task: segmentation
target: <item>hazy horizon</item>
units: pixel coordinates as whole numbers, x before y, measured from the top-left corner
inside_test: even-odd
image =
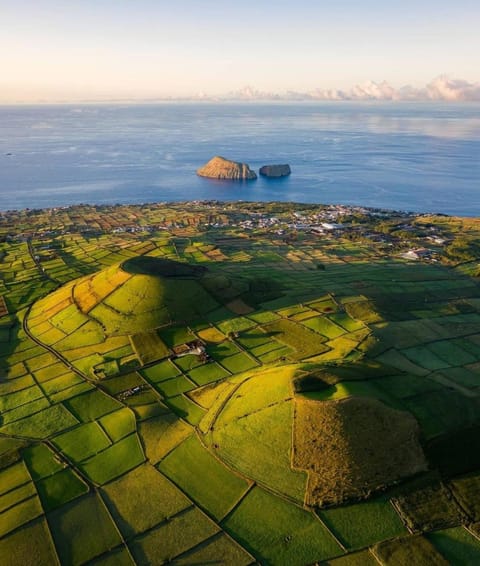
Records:
[[[394,92],[409,84],[414,92],[423,92],[436,76],[446,75],[454,84],[453,91],[444,95],[446,100],[480,99],[478,54],[480,50],[480,6],[472,0],[459,0],[455,2],[425,0],[420,5],[412,0],[386,3],[379,0],[368,0],[362,3],[346,0],[327,6],[312,0],[281,0],[271,3],[246,0],[240,5],[230,0],[223,2],[182,0],[172,3],[140,0],[136,3],[86,0],[80,4],[66,4],[57,0],[8,2],[0,0],[2,15],[0,43],[4,56],[0,62],[0,103],[194,97],[202,94],[214,98],[253,84],[259,93],[310,92],[319,90],[335,99],[336,92],[349,93],[370,80],[380,86],[384,80]]]

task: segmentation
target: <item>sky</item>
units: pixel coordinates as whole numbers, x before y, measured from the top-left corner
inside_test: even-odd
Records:
[[[0,102],[186,96],[202,93],[216,95],[251,85],[262,91],[342,89],[370,80],[390,82],[396,89],[407,83],[419,88],[441,74],[474,82],[480,81],[480,2],[475,0],[268,0],[80,0],[73,2],[54,0],[0,0]]]

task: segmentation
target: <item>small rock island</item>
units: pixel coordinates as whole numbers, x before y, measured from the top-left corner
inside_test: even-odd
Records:
[[[287,164],[275,164],[273,165],[265,165],[260,168],[259,173],[263,176],[276,178],[281,177],[287,176],[291,174],[291,167]]]
[[[197,171],[197,175],[210,178],[219,179],[244,180],[256,179],[257,177],[256,173],[249,168],[248,164],[232,161],[220,156],[214,156],[209,162],[199,169]]]

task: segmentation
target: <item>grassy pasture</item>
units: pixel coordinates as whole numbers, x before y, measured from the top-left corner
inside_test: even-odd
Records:
[[[34,374],[37,381],[43,384],[62,375],[66,373],[67,369],[64,364],[59,362],[35,371]]]
[[[156,383],[173,378],[180,374],[180,372],[176,366],[169,360],[165,360],[156,364],[151,367],[142,369],[140,372],[148,381],[152,383]]]
[[[246,481],[233,473],[220,463],[200,442],[196,435],[192,435],[166,456],[159,465],[159,469],[178,485],[198,504],[218,520],[222,519],[247,490],[249,486]],[[204,480],[208,476],[208,483]]]
[[[93,320],[88,320],[76,330],[61,340],[55,343],[55,349],[61,352],[65,352],[87,346],[96,346],[102,343],[106,337],[100,324]]]
[[[204,415],[204,409],[202,408],[184,395],[178,395],[174,397],[170,397],[166,403],[178,416],[185,419],[194,426],[198,424]]]
[[[104,415],[119,409],[123,406],[120,403],[98,390],[94,390],[72,398],[66,401],[65,405],[80,421],[85,422],[92,421],[97,419]]]
[[[181,557],[175,559],[175,566],[191,566],[194,564],[209,564],[217,562],[219,564],[233,564],[236,566],[247,566],[253,564],[253,557],[249,554],[231,538],[222,533],[217,536],[212,537],[197,547],[187,552]]]
[[[24,449],[22,453],[23,458],[30,472],[31,476],[35,481],[51,475],[63,469],[64,465],[57,460],[54,452],[44,444],[35,444]]]
[[[0,496],[0,514],[31,497],[36,495],[36,491],[35,486],[33,482],[29,482],[22,485],[11,490]]]
[[[60,403],[76,396],[87,392],[92,391],[94,386],[87,382],[81,382],[77,384],[67,388],[55,393],[51,393],[49,396],[52,403]]]
[[[102,488],[106,503],[116,523],[124,537],[129,539],[155,526],[192,505],[190,501],[167,479],[149,464],[145,464],[126,474]]]
[[[162,359],[168,356],[169,350],[161,339],[156,331],[152,331],[148,332],[143,332],[130,336],[131,346],[143,366],[144,365],[153,361]]]
[[[10,424],[30,416],[38,412],[43,409],[48,408],[50,404],[46,397],[42,397],[42,398],[32,401],[14,409],[2,414],[2,421],[4,425]]]
[[[303,325],[320,334],[326,338],[333,339],[345,334],[346,330],[328,318],[319,316],[302,321]]]
[[[263,328],[270,336],[290,347],[295,351],[290,355],[298,360],[326,351],[326,347],[323,345],[324,339],[314,332],[293,321],[285,319],[281,319],[277,321],[266,325]]]
[[[54,395],[71,387],[85,382],[81,377],[76,374],[72,372],[68,372],[61,375],[57,377],[51,378],[48,382],[42,383],[42,388],[48,396]]]
[[[57,436],[53,440],[54,445],[72,461],[77,463],[82,461],[109,447],[111,444],[109,439],[97,422],[88,422]]]
[[[463,366],[477,361],[476,357],[451,341],[439,341],[428,345],[428,349],[435,355],[446,362],[450,366]]]
[[[68,468],[63,470],[38,481],[36,484],[37,490],[41,500],[44,511],[47,512],[61,506],[70,501],[88,492],[88,486],[70,469]]]
[[[36,384],[30,387],[17,392],[15,392],[5,395],[0,396],[0,413],[4,413],[8,411],[16,408],[43,397],[43,392]]]
[[[49,322],[52,326],[61,331],[66,335],[69,335],[75,332],[90,319],[81,311],[80,311],[76,304],[66,304],[66,306],[56,314],[49,318]]]
[[[408,533],[398,515],[388,500],[382,496],[361,503],[318,511],[320,517],[339,540],[349,549],[360,548],[374,544],[383,540],[392,538]]]
[[[232,356],[241,352],[241,351],[235,343],[231,341],[225,341],[219,344],[211,345],[207,345],[207,352],[217,361],[221,361],[228,357]]]
[[[190,342],[195,340],[195,335],[187,328],[179,326],[172,326],[161,329],[159,332],[160,337],[167,346],[167,347],[172,348],[175,346]]]
[[[12,531],[32,520],[40,516],[43,512],[39,499],[35,495],[19,503],[0,514],[0,538]]]
[[[145,383],[141,376],[137,372],[133,372],[128,374],[124,374],[119,376],[107,378],[102,378],[100,388],[105,391],[112,396],[117,396],[118,394],[134,387],[144,385]]]
[[[196,384],[189,379],[183,375],[179,375],[179,376],[154,384],[155,389],[157,389],[163,396],[167,398],[178,395],[196,388]]]
[[[157,463],[176,446],[192,433],[192,427],[172,413],[167,413],[138,423],[138,431],[142,441],[147,459],[153,464]]]
[[[302,566],[335,557],[342,554],[342,550],[329,532],[314,515],[298,507],[255,486],[221,525],[263,563],[283,565],[297,565]]]
[[[143,535],[141,535],[129,543],[130,550],[137,561],[144,564],[158,564],[167,563],[176,556],[196,546],[203,541],[218,533],[219,527],[196,508],[192,508],[178,514],[165,523]]]
[[[415,564],[415,566],[448,566],[448,563],[435,548],[428,539],[422,536],[410,536],[396,539],[391,541],[387,541],[377,544],[373,549],[373,554],[377,557],[381,564],[387,564],[390,566],[403,566],[407,564]]]
[[[451,365],[437,356],[430,348],[418,346],[418,347],[407,348],[401,352],[414,363],[428,370],[437,370],[448,367]]]
[[[478,539],[471,534],[463,527],[455,527],[445,530],[429,533],[427,537],[433,545],[446,560],[450,564],[457,564],[474,565],[479,563],[480,559],[480,543]]]
[[[198,386],[200,386],[217,381],[226,377],[229,375],[221,366],[216,363],[209,363],[193,369],[188,372],[188,375],[194,383]]]
[[[306,473],[292,470],[290,457],[292,433],[293,403],[288,401],[284,401],[248,414],[244,414],[241,405],[237,408],[234,403],[229,412],[220,416],[215,423],[209,442],[214,448],[219,458],[227,462],[229,466],[250,478],[266,485],[298,501],[303,503],[306,484]],[[269,431],[268,436],[263,433]]]
[[[115,442],[136,431],[136,427],[135,416],[129,408],[123,408],[108,414],[101,418],[100,418],[98,422],[106,433],[112,442]]]
[[[145,458],[142,447],[136,434],[131,434],[108,448],[85,461],[78,467],[93,481],[98,484],[102,485],[120,476],[144,462]]]
[[[89,565],[94,566],[135,566],[135,562],[134,562],[132,557],[126,546],[116,548],[107,554],[99,557],[89,562]]]
[[[433,380],[407,374],[392,376],[388,376],[372,381],[372,383],[377,388],[396,398],[401,399],[436,390],[441,389],[442,386],[437,383]]]
[[[240,373],[247,371],[253,368],[258,366],[258,363],[245,353],[241,352],[240,353],[221,359],[220,362],[223,367],[233,374]]]
[[[0,554],[3,566],[33,565],[38,566],[50,566],[57,563],[56,553],[52,543],[47,523],[44,518],[40,518],[20,528],[14,532],[0,539]]]
[[[25,417],[13,423],[8,424],[0,428],[0,433],[18,435],[37,439],[43,439],[74,425],[78,422],[75,418],[66,408],[61,405],[56,405],[40,410],[30,416]]]
[[[165,405],[158,401],[153,403],[149,403],[145,405],[130,406],[135,414],[135,419],[139,422],[150,419],[163,414],[168,413],[168,409]]]
[[[90,560],[121,543],[120,537],[110,516],[100,498],[95,495],[87,495],[55,510],[48,514],[48,521],[61,564],[81,564]]]

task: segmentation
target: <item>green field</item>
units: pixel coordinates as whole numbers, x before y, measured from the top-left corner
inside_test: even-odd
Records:
[[[299,508],[258,488],[254,488],[226,520],[223,525],[231,535],[237,538],[242,542],[266,563],[292,565],[304,565],[331,558],[343,554],[342,550],[333,537],[314,515]]]
[[[250,486],[247,482],[227,469],[201,444],[197,436],[193,435],[186,440],[166,457],[159,465],[159,469],[171,479],[198,504],[216,519],[221,520],[243,495]],[[205,474],[208,478],[208,485],[205,481]]]
[[[480,560],[480,345],[479,220],[331,205],[241,202],[148,203],[136,205],[78,205],[41,210],[4,211],[0,219],[0,561],[8,566],[196,564],[385,566],[478,564]],[[199,341],[206,355],[182,355],[180,346]],[[308,228],[326,222],[343,224],[319,236]],[[426,248],[431,256],[405,260],[405,251]]]

